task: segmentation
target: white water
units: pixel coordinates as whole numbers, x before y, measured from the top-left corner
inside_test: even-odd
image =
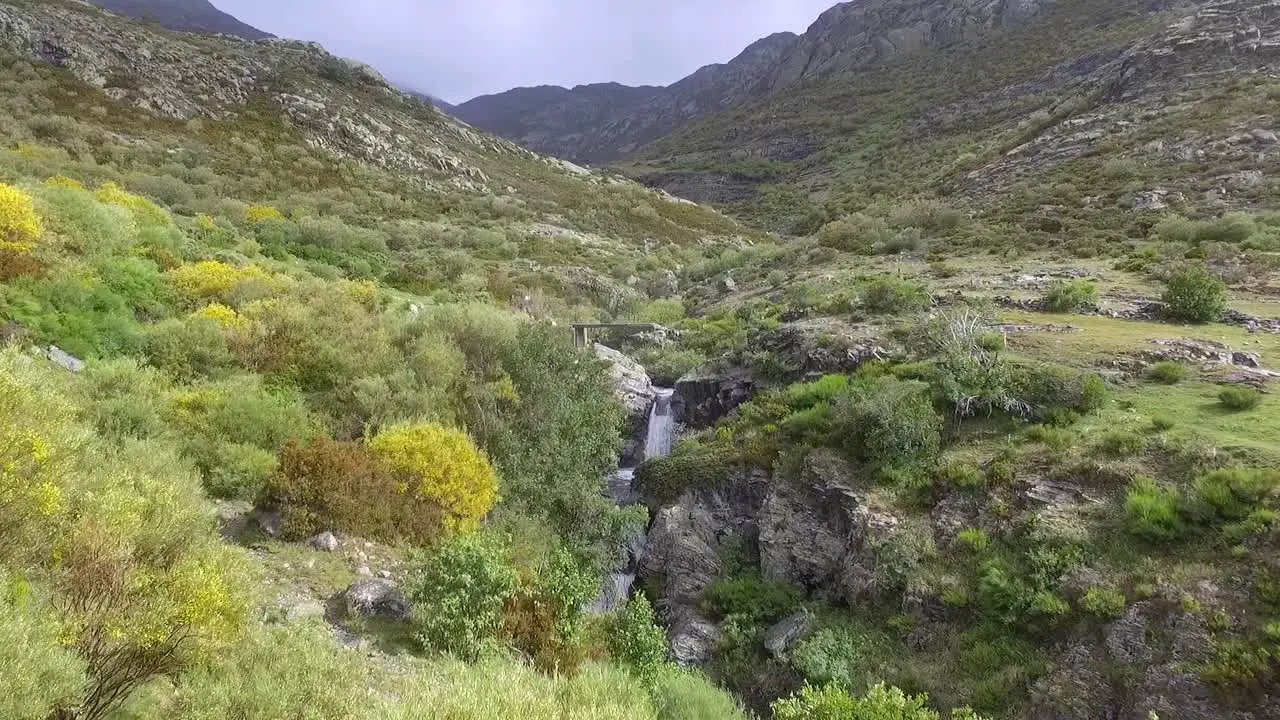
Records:
[[[657,388],[655,401],[650,411],[644,448],[644,460],[667,456],[671,453],[676,427],[671,405],[674,389]],[[614,573],[608,578],[600,596],[590,608],[591,612],[606,613],[618,609],[629,599],[644,541],[643,533],[634,539],[628,553],[628,563],[622,572]],[[621,508],[637,504],[641,501],[634,488],[635,467],[619,468],[609,485],[610,495]]]
[[[671,452],[675,428],[674,417],[671,410],[671,401],[674,394],[674,389],[657,389],[656,397],[650,413],[644,454],[645,460],[669,456]]]

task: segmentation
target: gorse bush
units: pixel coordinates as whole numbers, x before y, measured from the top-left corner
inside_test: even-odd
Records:
[[[1226,285],[1202,266],[1193,266],[1179,272],[1170,278],[1162,299],[1165,305],[1166,312],[1171,319],[1194,323],[1214,322],[1220,320],[1228,308]]]
[[[0,242],[22,246],[32,244],[39,240],[43,232],[41,220],[35,211],[31,196],[16,187],[0,183]]]
[[[266,501],[281,512],[285,537],[300,540],[327,530],[388,542],[410,542],[421,545],[432,545],[443,533],[441,511],[432,501],[403,492],[404,484],[360,442],[339,442],[321,437],[306,443],[292,440],[281,452],[278,468],[266,485]]]
[[[75,717],[96,720],[106,717],[135,690],[158,677],[174,674],[240,639],[248,612],[247,575],[241,555],[220,542],[204,507],[196,479],[171,452],[131,443],[119,448],[104,447],[73,420],[76,410],[50,391],[58,378],[17,364],[11,356],[0,356],[0,529],[0,569],[22,568],[34,602],[45,603],[59,624],[58,645],[79,657],[87,676],[74,703],[60,706],[54,714],[76,711]]]
[[[1254,409],[1262,404],[1264,397],[1261,392],[1252,388],[1236,386],[1230,386],[1220,389],[1218,397],[1222,406],[1232,411],[1242,411]]]
[[[1099,292],[1096,284],[1089,281],[1060,281],[1052,284],[1042,299],[1042,303],[1047,311],[1062,313],[1073,312],[1087,306],[1096,305],[1099,300]]]
[[[439,508],[445,527],[451,531],[467,532],[476,528],[498,501],[497,478],[489,461],[466,433],[432,423],[390,428],[369,441],[370,450],[393,474],[405,489],[407,495],[429,502]]]
[[[261,205],[255,205],[247,208],[246,213],[246,220],[251,224],[257,224],[267,220],[284,220],[285,217],[281,211],[274,207]]]

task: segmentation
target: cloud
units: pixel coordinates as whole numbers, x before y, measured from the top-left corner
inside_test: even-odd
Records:
[[[320,42],[332,52],[371,63],[396,83],[435,94],[453,103],[519,86],[550,84],[567,85],[614,81],[629,84],[670,84],[706,64],[727,61],[756,39],[782,30],[802,32],[833,0],[214,0],[220,8],[253,25],[277,35]]]

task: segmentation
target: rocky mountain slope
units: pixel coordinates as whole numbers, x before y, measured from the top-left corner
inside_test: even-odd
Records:
[[[919,51],[885,67],[825,78],[703,119],[637,152],[630,170],[647,181],[696,199],[734,206],[755,220],[800,233],[878,201],[924,196],[945,197],[1012,218],[1032,207],[1056,205],[1050,225],[1071,224],[1085,216],[1118,215],[1175,200],[1186,213],[1248,204],[1261,195],[1271,154],[1249,152],[1254,141],[1239,138],[1269,125],[1271,115],[1261,100],[1276,62],[1270,38],[1276,30],[1276,6],[1268,1],[1205,0],[1191,3],[1085,2],[1050,7],[1023,25],[937,49]],[[1081,197],[1068,203],[1036,202],[1052,185],[1077,184]],[[766,185],[802,191],[770,204]]]
[[[969,0],[941,3],[918,0],[878,0],[842,3],[825,12],[803,35],[782,32],[757,41],[728,63],[707,66],[671,86],[634,88],[611,84],[585,86],[569,89],[549,87],[523,88],[471,100],[458,106],[459,118],[512,139],[532,149],[579,162],[600,163],[627,156],[641,146],[686,125],[694,119],[756,99],[769,96],[815,78],[877,66],[922,49],[942,47],[1035,17],[1054,4],[1045,0]]]
[[[270,33],[255,28],[220,10],[207,0],[93,0],[94,4],[115,13],[152,21],[171,29],[190,32],[231,35],[251,40],[273,37]]]
[[[465,125],[392,86],[368,66],[333,56],[316,44],[272,39],[248,42],[228,38],[168,32],[102,13],[80,3],[55,1],[0,3],[0,51],[59,67],[67,90],[53,100],[62,115],[96,119],[94,133],[108,132],[160,154],[166,146],[191,162],[254,163],[280,173],[267,175],[263,192],[285,192],[304,180],[316,190],[351,185],[343,176],[373,174],[382,191],[406,195],[459,216],[478,212],[488,218],[464,231],[442,223],[440,232],[459,233],[486,225],[494,232],[485,243],[528,243],[547,250],[524,252],[517,263],[519,273],[531,273],[615,308],[641,297],[650,275],[658,281],[663,270],[655,266],[641,273],[626,259],[749,243],[760,237],[721,215],[617,177],[600,174],[535,153]],[[333,159],[347,164],[340,174],[324,168]],[[428,213],[422,219],[437,222],[441,215]],[[517,254],[509,250],[498,253],[512,260]]]

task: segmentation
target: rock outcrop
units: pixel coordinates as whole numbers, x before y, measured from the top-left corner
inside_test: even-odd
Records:
[[[643,460],[644,445],[649,415],[656,398],[656,391],[644,367],[629,356],[596,342],[594,349],[596,356],[609,364],[615,395],[627,410],[628,422],[625,432],[626,443],[623,450],[621,461],[624,467],[633,466]]]
[[[676,382],[672,405],[677,421],[690,427],[697,428],[710,427],[751,399],[755,391],[755,382],[743,372],[733,372],[720,374],[695,372],[681,378]]]

